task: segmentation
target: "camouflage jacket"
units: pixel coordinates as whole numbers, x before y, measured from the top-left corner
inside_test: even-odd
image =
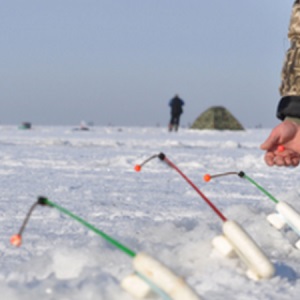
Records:
[[[277,117],[283,121],[286,117],[300,118],[300,0],[296,0],[294,3],[291,16],[288,34],[288,38],[290,39],[290,47],[287,52],[281,75],[281,83],[279,91],[282,98],[279,103],[277,110]]]

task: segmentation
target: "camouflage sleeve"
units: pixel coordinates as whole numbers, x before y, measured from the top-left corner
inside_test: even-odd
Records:
[[[290,40],[290,48],[288,49],[282,70],[281,77],[281,84],[279,89],[281,97],[277,110],[277,117],[283,121],[286,117],[300,118],[300,0],[296,0],[294,3],[291,16],[289,28],[288,37]]]

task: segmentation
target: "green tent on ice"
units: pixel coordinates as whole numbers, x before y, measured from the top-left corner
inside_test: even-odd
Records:
[[[195,121],[190,128],[195,129],[207,129],[228,130],[244,130],[244,129],[240,122],[225,108],[221,106],[213,106],[202,113]]]

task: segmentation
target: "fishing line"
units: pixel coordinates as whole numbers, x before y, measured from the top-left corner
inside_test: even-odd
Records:
[[[42,204],[37,201],[31,207],[26,215],[26,216],[19,231],[17,235],[12,236],[10,240],[11,244],[17,247],[21,246],[22,240],[22,235],[30,218],[32,213],[34,210],[39,204],[42,205]]]

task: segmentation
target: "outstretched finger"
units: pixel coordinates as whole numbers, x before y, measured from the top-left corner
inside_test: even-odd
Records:
[[[273,160],[273,161],[276,166],[281,166],[279,167],[283,166],[286,166],[286,161],[284,157],[279,156],[275,156]]]
[[[300,158],[299,157],[295,157],[291,159],[292,163],[292,164],[294,167],[298,166],[300,162]]]
[[[284,158],[285,167],[286,166],[292,166],[292,160],[291,156],[288,156]]]
[[[277,135],[271,134],[266,140],[263,144],[261,144],[260,148],[263,150],[272,150],[278,147],[279,143],[279,137]]]
[[[274,165],[274,157],[275,157],[273,153],[271,152],[267,152],[265,155],[264,159],[267,165],[272,166]]]

